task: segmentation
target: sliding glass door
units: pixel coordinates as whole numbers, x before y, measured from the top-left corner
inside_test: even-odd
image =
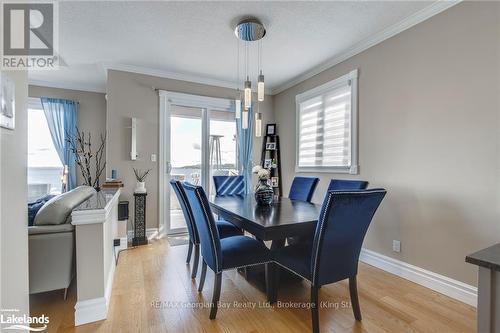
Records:
[[[230,112],[211,110],[208,115],[209,119],[209,181],[208,194],[215,194],[215,189],[213,183],[213,176],[231,176],[238,175],[237,154],[236,127],[236,123],[234,117],[234,113]]]
[[[234,117],[234,108],[230,100],[220,99],[167,92],[160,92],[160,130],[161,134],[160,155],[160,210],[159,215],[161,220],[160,229],[167,234],[178,234],[186,232],[186,223],[177,198],[169,183],[171,179],[202,186],[209,196],[214,191],[212,175],[238,175],[236,140],[236,125]]]
[[[202,140],[203,116],[206,111],[198,108],[190,108],[178,106],[173,106],[170,115],[170,158],[166,157],[169,164],[170,173],[168,180],[173,179],[181,182],[186,181],[193,184],[200,185],[204,184],[205,178],[203,171],[206,166],[204,164],[202,150]],[[169,233],[177,233],[186,231],[185,220],[177,199],[175,193],[171,190],[169,199],[170,209],[170,219]]]

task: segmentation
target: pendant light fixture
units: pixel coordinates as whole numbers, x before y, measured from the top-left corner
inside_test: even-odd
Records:
[[[246,76],[246,80],[244,83],[244,107],[247,111],[251,106],[252,94],[251,86],[251,82],[249,78],[249,72],[248,74],[249,64],[249,54],[248,43],[246,43],[245,46],[245,54]]]
[[[261,71],[258,77],[258,101],[260,102],[264,101],[264,76]]]
[[[255,115],[255,136],[257,137],[261,137],[262,135],[262,113],[258,112]]]
[[[259,72],[257,86],[257,101],[261,103],[264,99],[264,76],[262,70],[262,61],[261,57],[262,51],[261,39],[265,36],[266,30],[261,22],[253,17],[242,21],[237,25],[234,32],[238,39],[245,42],[245,75],[246,79],[244,83],[244,92],[243,110],[239,109],[241,112],[241,124],[243,129],[247,129],[249,124],[249,110],[252,106],[252,84],[249,73],[249,50],[250,42],[259,41],[258,48],[258,64]],[[263,134],[261,132],[262,122],[262,114],[258,111],[255,115],[255,135],[259,137]],[[238,82],[239,80],[239,41],[238,43]],[[238,115],[238,106],[236,106],[236,119]],[[235,102],[236,104],[238,101],[238,96]],[[259,106],[257,102],[257,107],[259,110]],[[239,101],[241,104],[241,99]]]
[[[241,116],[241,93],[239,87],[240,77],[239,73],[240,67],[240,62],[239,64],[240,56],[239,51],[240,47],[239,42],[239,38],[237,41],[237,96],[235,100],[235,118],[240,120]]]
[[[240,97],[237,97],[235,100],[235,117],[236,119],[240,119],[241,117],[241,101]],[[239,93],[239,88],[238,90],[238,95]]]
[[[249,119],[248,114],[249,114],[248,109],[244,109],[242,113],[241,119],[242,129],[248,129],[248,123]]]
[[[248,123],[249,119],[248,114],[249,109],[251,106],[251,99],[252,95],[251,86],[251,82],[249,79],[248,72],[249,62],[248,60],[249,56],[248,43],[245,43],[245,70],[246,80],[244,83],[244,108],[242,118],[242,126],[243,130],[248,128]]]
[[[257,98],[259,102],[265,101],[264,100],[265,91],[264,82],[264,76],[262,72],[262,38],[259,42],[258,56],[259,58],[259,68],[260,70],[258,78],[257,94]]]
[[[251,86],[251,81],[250,81],[248,76],[247,75],[247,80],[245,81],[244,98],[244,106],[247,111],[251,106],[252,93]]]

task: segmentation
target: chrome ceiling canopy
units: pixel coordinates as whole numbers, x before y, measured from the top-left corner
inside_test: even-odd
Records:
[[[235,30],[235,34],[240,40],[247,41],[257,41],[261,39],[265,36],[266,30],[262,23],[258,20],[254,18],[250,18],[242,21],[236,26]]]

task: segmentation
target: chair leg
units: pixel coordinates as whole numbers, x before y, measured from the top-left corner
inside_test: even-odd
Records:
[[[273,298],[273,293],[274,289],[273,286],[274,278],[273,263],[266,263],[265,266],[266,290],[268,302],[272,305],[275,301]]]
[[[318,301],[318,292],[319,288],[315,286],[311,286],[311,311],[312,323],[313,333],[319,333],[319,311],[318,306],[319,308]]]
[[[204,260],[202,263],[202,270],[201,274],[200,279],[198,290],[198,292],[202,292],[205,280],[207,269],[207,265]]]
[[[268,300],[269,303],[272,304],[276,303],[277,299],[277,291],[279,284],[279,268],[276,264],[272,263],[267,263],[265,267],[266,281],[266,289]]]
[[[354,316],[356,320],[361,321],[362,319],[359,302],[357,288],[357,281],[356,276],[349,278],[349,287],[350,295]]]
[[[273,286],[274,290],[272,295],[274,303],[275,301],[276,303],[278,296],[278,292],[280,284],[280,272],[281,268],[277,264],[273,264],[274,267],[273,272]]]
[[[222,278],[222,273],[216,273],[214,279],[214,287],[210,314],[209,318],[211,319],[215,319],[216,317],[217,312],[218,308],[218,304],[220,297]]]
[[[187,255],[186,264],[190,264],[189,263],[191,259],[191,256],[193,248],[193,244],[190,240],[189,242],[188,253]]]
[[[191,277],[192,279],[196,278],[198,268],[199,264],[199,252],[200,252],[199,248],[199,244],[195,244],[194,247],[194,260],[193,264]]]

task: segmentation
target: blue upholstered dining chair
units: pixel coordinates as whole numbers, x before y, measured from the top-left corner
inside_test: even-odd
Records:
[[[245,185],[243,176],[213,176],[213,178],[216,194],[218,196],[241,195],[245,194]]]
[[[329,191],[325,199],[320,214],[313,243],[304,242],[282,248],[273,252],[273,258],[276,263],[307,280],[311,282],[311,310],[313,333],[319,333],[318,291],[321,286],[349,278],[350,296],[355,319],[361,321],[361,314],[357,292],[357,279],[358,261],[363,240],[372,219],[386,193],[385,189],[371,189],[369,190]],[[279,270],[273,270],[273,281],[276,281]],[[271,299],[276,300],[276,294]],[[274,283],[276,292],[277,283]]]
[[[215,273],[213,294],[209,319],[215,319],[217,311],[220,295],[223,271],[237,268],[263,264],[271,262],[270,250],[262,243],[252,238],[242,235],[229,237],[221,239],[217,228],[205,193],[202,187],[189,184],[183,183],[183,187],[192,210],[193,216],[198,232],[200,239],[202,258],[203,256],[201,279],[200,279],[198,291],[202,292],[208,265]]]
[[[185,219],[189,236],[189,245],[186,263],[190,262],[194,247],[194,259],[191,278],[195,278],[196,276],[199,263],[199,246],[200,242],[198,232],[193,218],[193,214],[182,185],[180,181],[171,180],[170,183],[176,195]],[[216,226],[221,238],[243,234],[241,230],[229,222],[225,221],[216,221]]]
[[[369,183],[367,182],[369,181],[359,180],[351,180],[335,179],[331,179],[331,180],[328,187],[328,191],[333,190],[363,190],[367,188]]]
[[[311,201],[313,195],[319,179],[315,177],[303,177],[295,176],[290,189],[289,195],[289,199],[294,200],[309,202]]]

